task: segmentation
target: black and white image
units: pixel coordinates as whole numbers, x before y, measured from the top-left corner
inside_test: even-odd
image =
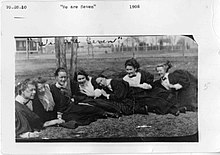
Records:
[[[143,153],[215,152],[219,151],[219,105],[219,60],[220,52],[217,15],[219,2],[215,0],[201,1],[197,0],[139,1],[113,1],[3,1],[1,8],[1,94],[1,132],[2,152],[6,154],[48,154],[95,153],[99,154],[110,153],[136,153]]]
[[[67,141],[112,142],[116,141],[127,142],[173,142],[177,141],[184,142],[198,142],[198,45],[192,36],[168,35],[146,35],[144,36],[106,36],[94,37],[92,36],[36,38],[32,37],[15,37],[16,47],[15,72],[15,80],[16,84],[15,93],[15,116],[16,138],[17,142],[22,141]]]

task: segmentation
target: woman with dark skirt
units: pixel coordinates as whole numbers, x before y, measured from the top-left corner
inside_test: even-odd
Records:
[[[136,107],[133,98],[131,98],[130,93],[129,85],[126,81],[113,79],[110,79],[103,75],[99,75],[96,80],[97,84],[102,87],[102,91],[101,89],[102,94],[105,98],[108,101],[112,103],[110,104],[114,104],[114,105],[122,114],[126,115],[130,115],[136,113],[148,114],[145,108],[143,110],[138,107]]]
[[[175,101],[174,103],[172,99],[174,97],[173,95],[168,93],[162,89],[160,88],[154,87],[153,81],[154,77],[151,73],[139,69],[140,66],[136,59],[132,58],[133,59],[128,59],[125,63],[125,68],[127,73],[128,74],[123,77],[123,80],[129,83],[131,96],[135,99],[135,102],[139,107],[146,106],[148,107],[148,111],[157,113],[158,114],[165,114],[170,113],[176,116],[178,116],[180,112],[175,105]]]
[[[118,111],[117,107],[115,107],[112,103],[105,100],[101,98],[101,90],[100,86],[96,83],[95,78],[93,78],[87,74],[84,70],[81,69],[76,72],[75,73],[74,79],[71,82],[71,88],[72,94],[77,102],[84,102],[89,104],[103,109],[107,111],[115,113],[115,115],[119,115],[120,111]]]
[[[62,114],[62,117],[66,122],[71,121],[76,121],[78,125],[87,125],[94,121],[95,121],[100,118],[113,117],[114,117],[114,115],[99,108],[91,105],[87,103],[75,102],[73,97],[72,99],[71,94],[67,87],[67,71],[63,68],[58,68],[55,73],[56,81],[57,82],[51,85],[50,86],[50,90],[52,94],[55,104],[54,110]]]
[[[36,103],[34,100],[36,92],[36,85],[35,81],[28,79],[26,79],[17,86],[18,94],[15,99],[15,120],[16,134],[16,138],[34,138],[39,137],[39,131],[44,128],[52,125],[64,123],[64,120],[60,119],[55,119],[51,120],[51,118],[45,119],[37,115],[34,111],[36,108],[34,103]]]
[[[178,104],[176,105],[180,108],[186,108],[186,110],[191,111],[197,111],[198,106],[197,99],[198,86],[198,82],[197,78],[192,75],[192,74],[185,70],[176,70],[170,73],[169,74],[169,70],[172,66],[172,65],[169,60],[166,63],[160,64],[156,66],[156,70],[158,73],[160,77],[160,79],[154,82],[155,86],[159,87],[167,91],[171,94],[173,94],[177,97],[176,98]]]

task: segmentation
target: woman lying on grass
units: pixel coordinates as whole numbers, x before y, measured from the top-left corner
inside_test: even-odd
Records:
[[[148,113],[145,108],[141,107],[138,106],[135,102],[130,94],[130,90],[129,85],[126,81],[114,79],[110,79],[105,76],[101,74],[97,77],[96,81],[102,89],[102,96],[104,96],[106,100],[112,104],[115,104],[113,105],[119,109],[117,110],[122,112],[121,113],[125,115],[130,115],[136,113],[144,114],[148,114]]]
[[[96,83],[95,78],[93,78],[87,74],[84,70],[80,69],[79,70],[75,72],[75,75],[73,80],[71,80],[71,87],[72,93],[74,97],[77,102],[89,103],[89,104],[103,109],[106,111],[112,112],[116,114],[114,115],[119,118],[120,112],[116,106],[110,102],[101,98],[102,93],[101,90],[100,86]]]
[[[55,72],[55,77],[56,79],[55,83],[51,84],[50,86],[50,90],[52,94],[55,104],[55,108],[54,106],[55,111],[63,114],[62,117],[66,122],[70,122],[69,121],[73,122],[75,121],[77,125],[87,125],[94,121],[95,121],[100,118],[114,117],[114,114],[106,111],[100,108],[93,106],[88,103],[77,102],[71,95],[70,90],[68,90],[67,83],[67,71],[63,68],[58,68]]]
[[[39,132],[42,128],[57,124],[61,124],[65,121],[61,119],[56,119],[52,120],[41,118],[35,113],[33,112],[34,108],[36,111],[36,108],[33,103],[34,99],[36,96],[36,85],[35,81],[28,79],[26,79],[17,86],[18,94],[15,99],[15,120],[16,134],[16,138],[34,138],[39,137]]]

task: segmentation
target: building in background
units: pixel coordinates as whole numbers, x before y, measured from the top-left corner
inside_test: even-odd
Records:
[[[42,52],[42,49],[39,43],[41,43],[41,38],[15,38],[16,44],[16,53],[26,53],[28,51],[30,53],[37,53]]]

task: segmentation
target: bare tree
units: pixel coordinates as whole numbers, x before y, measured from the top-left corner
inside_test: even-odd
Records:
[[[56,60],[56,64],[57,68],[59,67],[63,67],[67,69],[68,69],[67,66],[66,53],[68,49],[68,40],[63,37],[55,37],[55,46]],[[70,65],[69,73],[70,71],[70,76],[74,77],[73,76],[77,67],[77,54],[78,44],[78,40],[77,42],[78,37],[72,37],[71,40],[71,52]]]
[[[78,37],[72,37],[71,42],[71,50],[70,65],[70,70],[69,68],[70,78],[72,79],[74,78],[74,74],[77,69],[77,57],[78,43]]]
[[[88,56],[90,56],[90,44],[93,44],[91,42],[91,38],[89,37],[86,38],[87,44]]]
[[[67,42],[65,42],[65,38],[63,37],[55,37],[55,48],[56,60],[56,64],[57,68],[59,67],[63,67],[63,68],[67,69],[66,53],[67,49]]]
[[[91,37],[88,37],[86,38],[87,44],[88,56],[90,56],[90,50],[91,48],[92,58],[94,58],[94,54],[93,47],[94,49],[92,41],[90,40],[92,40]]]
[[[60,67],[66,68],[67,69],[66,57],[66,53],[67,49],[66,44],[64,37],[60,37],[59,41],[60,39],[60,45],[59,43],[60,47]]]
[[[94,48],[92,42],[91,44],[92,56],[93,59],[94,57]]]
[[[175,50],[174,49],[174,47],[176,43],[176,36],[173,35],[169,37],[169,38],[171,42],[171,51]]]
[[[68,49],[68,40],[63,37],[56,37],[55,40],[55,46],[56,60],[56,64],[57,68],[60,67],[62,67],[68,70],[67,66],[66,53]],[[73,80],[75,71],[76,71],[77,67],[77,54],[78,44],[77,37],[72,37],[71,40],[71,53],[69,74],[70,78],[68,78],[68,83],[67,87],[68,87],[70,91],[69,93],[71,94],[71,80]]]
[[[41,55],[43,52],[43,46],[38,46],[38,47],[40,50]],[[39,43],[39,42],[42,43],[42,38],[39,38],[38,42]],[[39,45],[39,44],[38,44],[38,45]]]
[[[56,62],[56,66],[57,68],[60,67],[60,38],[59,37],[55,37],[55,48]]]
[[[30,50],[29,46],[30,48],[29,43],[30,45],[30,39],[28,37],[26,40],[26,55],[27,59],[29,59],[29,55],[30,51],[28,50]]]

